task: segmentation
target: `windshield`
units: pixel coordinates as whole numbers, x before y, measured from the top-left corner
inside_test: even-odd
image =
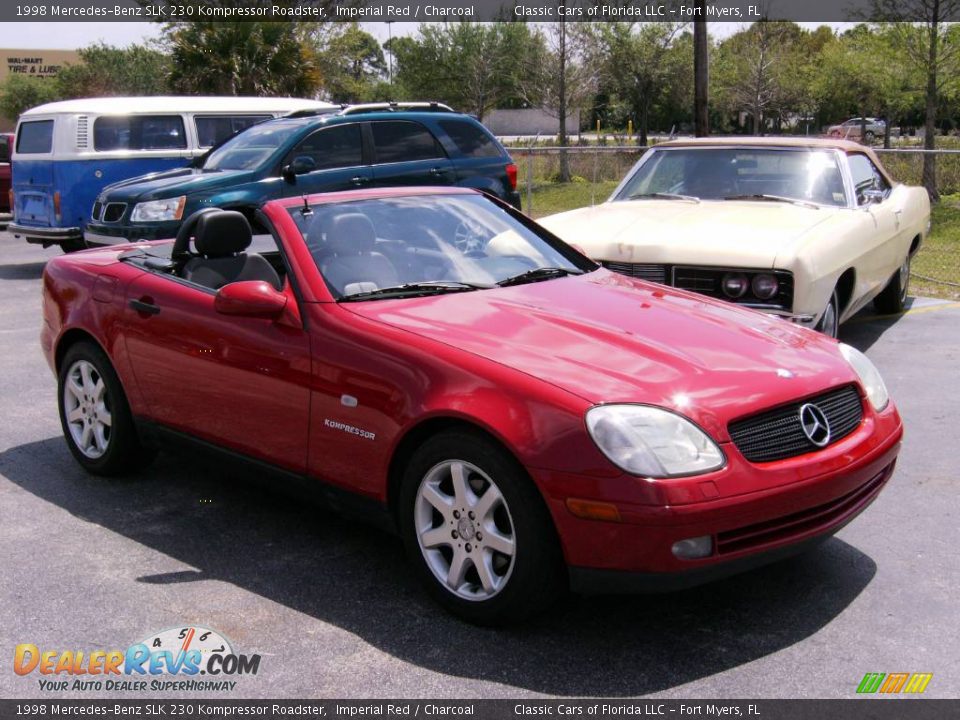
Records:
[[[267,122],[253,126],[241,132],[210,153],[203,165],[204,170],[243,170],[256,168],[269,157],[294,133],[302,127],[302,123],[281,121]]]
[[[834,151],[826,150],[773,148],[769,149],[737,148],[680,148],[674,149],[653,150],[651,157],[640,166],[618,193],[614,200],[629,200],[666,194],[707,200],[742,199],[767,197],[791,199],[825,205],[846,206],[846,198],[842,179]]]
[[[301,207],[289,210],[330,290],[338,299],[372,299],[481,289],[525,282],[536,282],[594,269],[595,265],[564,244],[536,233],[490,200],[480,195],[460,194],[391,197],[318,205],[305,214]]]

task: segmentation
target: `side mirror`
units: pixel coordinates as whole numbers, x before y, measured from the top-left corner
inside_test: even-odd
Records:
[[[863,191],[862,194],[866,204],[874,204],[881,203],[885,198],[885,192],[881,190],[871,188]]]
[[[317,170],[317,162],[310,156],[296,156],[291,163],[283,167],[281,172],[284,179],[291,184],[295,184],[297,175],[306,174]]]
[[[214,307],[217,312],[226,315],[267,318],[276,318],[283,312],[287,302],[287,296],[278,291],[267,282],[260,280],[258,281],[240,281],[227,284],[220,288],[215,295]]]

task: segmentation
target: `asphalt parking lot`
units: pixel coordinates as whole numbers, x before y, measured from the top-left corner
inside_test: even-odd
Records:
[[[263,655],[258,675],[240,679],[232,697],[392,697],[657,696],[683,698],[852,697],[865,672],[933,672],[926,696],[960,696],[958,591],[960,587],[958,491],[960,304],[918,300],[900,318],[859,317],[842,329],[843,339],[865,351],[880,368],[906,422],[906,439],[895,477],[879,499],[857,520],[811,554],[704,587],[667,596],[576,598],[528,626],[505,631],[478,629],[447,616],[424,596],[407,570],[397,539],[255,485],[255,471],[228,468],[200,456],[163,454],[149,469],[132,478],[108,482],[83,473],[67,451],[57,418],[55,384],[38,344],[41,271],[45,260],[59,252],[26,245],[0,232],[0,590],[0,698],[39,697],[37,674],[21,678],[10,669],[14,646],[28,642],[52,650],[120,649],[167,628],[198,624],[221,631],[239,652]],[[104,693],[65,692],[54,697],[103,697]],[[115,697],[149,698],[150,692]]]

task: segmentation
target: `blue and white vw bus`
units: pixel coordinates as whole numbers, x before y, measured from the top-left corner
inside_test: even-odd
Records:
[[[13,235],[47,247],[59,244],[66,252],[84,248],[83,233],[96,198],[105,186],[124,179],[187,165],[192,159],[227,137],[258,122],[297,111],[333,109],[335,105],[306,99],[246,97],[154,97],[111,97],[62,101],[35,107],[20,115],[12,157],[13,220],[7,227]],[[113,212],[109,205],[100,212]]]

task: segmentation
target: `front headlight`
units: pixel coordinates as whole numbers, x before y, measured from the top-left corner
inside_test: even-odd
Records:
[[[722,468],[726,460],[721,450],[709,437],[690,421],[670,411],[645,405],[608,405],[591,408],[586,414],[586,422],[590,435],[607,458],[628,473],[648,477],[669,477],[703,473]]]
[[[186,200],[185,195],[174,198],[138,203],[134,208],[131,215],[131,222],[151,222],[181,220]]]
[[[839,347],[841,353],[857,374],[866,392],[872,406],[878,411],[882,411],[889,402],[889,395],[882,378],[874,364],[861,352],[855,348],[840,342]]]

